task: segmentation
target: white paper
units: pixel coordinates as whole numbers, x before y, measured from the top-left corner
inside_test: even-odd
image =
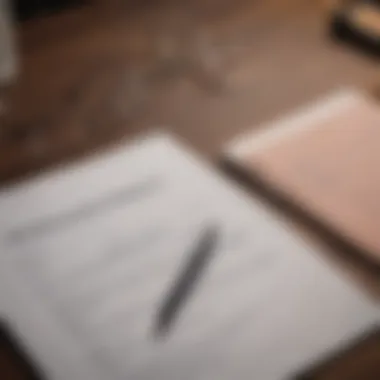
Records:
[[[261,206],[218,175],[168,136],[158,135],[119,149],[112,153],[5,191],[0,196],[1,255],[0,260],[0,310],[11,322],[32,355],[52,380],[129,379],[158,380],[249,379],[272,380],[283,379],[340,349],[378,322],[378,307],[335,271],[324,263],[316,251],[299,240]],[[175,323],[164,339],[157,339],[154,334],[157,313],[203,230],[212,225],[219,231],[216,252],[194,292],[183,306]]]

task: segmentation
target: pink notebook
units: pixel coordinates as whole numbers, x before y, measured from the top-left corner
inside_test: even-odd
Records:
[[[258,178],[277,193],[340,237],[369,254],[371,258],[380,263],[380,109],[374,100],[359,92],[352,90],[344,90],[327,97],[286,117],[282,118],[252,132],[248,132],[229,144],[225,152],[226,160],[236,168],[251,176]]]

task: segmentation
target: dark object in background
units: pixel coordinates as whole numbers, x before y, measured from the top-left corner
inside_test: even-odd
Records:
[[[33,17],[44,15],[53,12],[58,11],[65,8],[69,6],[78,5],[82,4],[85,1],[81,0],[14,0],[13,5],[15,13],[17,19],[21,21],[29,19]]]
[[[380,359],[380,331],[377,327],[373,330],[368,332],[361,337],[349,347],[340,352],[337,352],[335,356],[320,363],[305,373],[295,377],[293,380],[343,380],[347,379],[352,380],[376,380],[380,379],[380,368],[378,364]]]
[[[331,32],[333,37],[341,41],[352,44],[352,45],[373,56],[380,57],[380,0],[354,0],[352,1],[344,2],[339,8],[334,11],[331,27]]]
[[[34,364],[22,347],[19,345],[18,340],[12,333],[7,323],[0,319],[0,372],[1,376],[5,376],[4,379],[15,380],[43,380],[45,379],[40,371]]]

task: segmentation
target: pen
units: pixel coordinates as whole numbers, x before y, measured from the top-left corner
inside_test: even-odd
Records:
[[[202,233],[195,247],[191,252],[188,260],[180,274],[174,282],[173,286],[164,300],[158,314],[155,329],[155,334],[161,336],[167,333],[173,324],[178,314],[186,301],[194,290],[198,280],[207,267],[207,265],[215,252],[216,244],[218,240],[218,229],[214,226],[208,226]]]

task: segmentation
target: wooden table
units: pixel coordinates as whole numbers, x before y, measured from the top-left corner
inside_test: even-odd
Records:
[[[4,184],[75,159],[158,126],[165,126],[211,160],[216,160],[223,144],[238,133],[342,86],[374,87],[379,76],[377,63],[346,48],[336,45],[327,39],[326,10],[318,1],[288,0],[201,0],[128,2],[119,0],[107,1],[98,0],[85,7],[70,10],[55,16],[27,22],[20,26],[21,74],[12,94],[10,113],[1,121],[0,150],[0,178]],[[380,294],[376,276],[368,267],[334,249],[303,223],[284,215],[308,239],[323,246],[326,256],[374,296]],[[356,354],[357,370],[345,370],[345,375],[320,371],[317,379],[380,379],[380,360],[380,339],[372,349],[377,354]],[[278,207],[267,205],[279,213]]]

